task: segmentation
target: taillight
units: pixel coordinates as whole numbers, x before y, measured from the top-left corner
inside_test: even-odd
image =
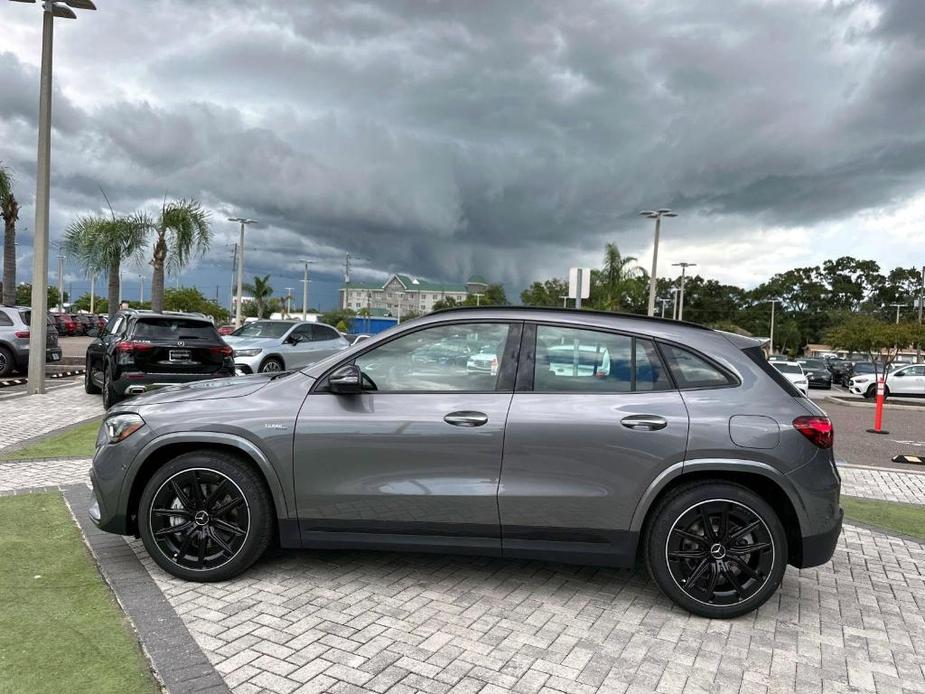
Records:
[[[226,345],[221,346],[214,346],[210,348],[210,353],[214,355],[220,355],[229,357],[233,357],[233,347]]]
[[[139,351],[145,351],[153,349],[153,345],[149,343],[128,341],[118,342],[116,346],[116,351],[125,353]]]
[[[815,445],[820,448],[826,449],[832,447],[834,438],[834,430],[832,422],[828,417],[816,416],[801,416],[793,420],[793,427],[807,438]]]
[[[21,330],[14,333],[16,338],[25,339],[31,338],[30,337],[30,331],[26,330]]]

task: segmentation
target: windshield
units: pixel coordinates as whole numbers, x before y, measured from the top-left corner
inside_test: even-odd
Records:
[[[802,368],[798,365],[777,362],[772,365],[782,373],[791,374],[802,374]]]
[[[256,321],[245,325],[232,333],[232,336],[239,337],[262,338],[282,338],[295,323],[290,322],[268,321]]]
[[[875,373],[874,365],[869,362],[861,362],[856,364],[855,364],[853,369],[854,373]]]
[[[826,365],[823,361],[814,359],[809,359],[805,360],[800,360],[800,364],[802,364],[804,368],[822,370],[826,369]]]
[[[214,340],[219,339],[214,327],[209,323],[203,321],[187,319],[171,319],[163,317],[157,319],[149,318],[139,319],[136,323],[133,334],[133,339],[182,340]]]

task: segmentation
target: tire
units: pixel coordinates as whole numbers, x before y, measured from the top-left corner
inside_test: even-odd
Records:
[[[269,357],[263,361],[259,369],[259,373],[272,373],[279,372],[284,370],[284,364],[278,357]]]
[[[104,371],[102,392],[104,409],[108,410],[123,399],[113,388],[111,382],[112,380],[110,367],[106,366]]]
[[[102,390],[96,386],[92,379],[92,363],[89,357],[86,361],[86,365],[84,377],[84,388],[86,393],[91,394],[99,394]]]
[[[12,352],[5,347],[0,346],[0,377],[5,377],[11,374],[15,370],[16,366]]]
[[[139,533],[150,556],[164,570],[174,576],[190,581],[207,582],[227,580],[242,573],[258,560],[270,544],[274,526],[274,506],[265,482],[253,468],[235,456],[217,451],[203,450],[183,454],[157,470],[144,488],[137,511]]]
[[[732,618],[751,612],[766,602],[779,587],[786,569],[788,554],[786,533],[778,516],[766,501],[745,487],[721,481],[702,481],[678,487],[661,500],[650,517],[643,538],[643,550],[650,575],[663,593],[693,614],[712,619]],[[709,519],[710,528],[708,533],[705,518]]]
[[[863,396],[866,399],[873,399],[876,395],[876,385],[872,384],[865,392]]]

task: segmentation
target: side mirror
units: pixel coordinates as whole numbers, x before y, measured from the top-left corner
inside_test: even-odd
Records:
[[[333,372],[328,379],[331,392],[338,394],[356,394],[362,392],[362,375],[359,367],[353,364],[342,367]]]
[[[90,329],[86,332],[87,336],[95,338],[99,337],[99,330],[95,328]]]
[[[905,376],[906,372],[904,371],[898,371],[892,375],[895,377],[901,377]]]

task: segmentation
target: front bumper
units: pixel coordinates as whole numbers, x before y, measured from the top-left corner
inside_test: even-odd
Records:
[[[236,354],[234,358],[236,371],[240,374],[247,375],[258,373],[262,361],[266,356],[264,352],[261,352],[260,354],[248,357],[240,356]]]

